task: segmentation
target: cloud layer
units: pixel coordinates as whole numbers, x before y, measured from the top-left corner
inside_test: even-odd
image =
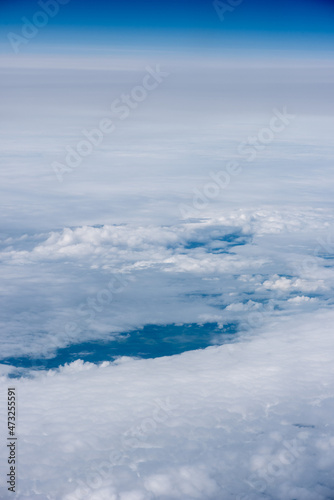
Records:
[[[332,330],[333,312],[320,311],[315,314],[306,313],[296,318],[281,318],[249,341],[152,360],[134,360],[123,358],[113,365],[106,363],[99,367],[78,361],[55,372],[39,374],[35,378],[16,381],[20,407],[20,498],[37,499],[41,498],[70,500],[89,499],[207,499],[230,498],[257,499],[260,494],[269,499],[298,498],[324,500],[334,495],[334,485],[332,480],[334,433],[332,421],[334,376],[332,359],[333,339]]]
[[[334,268],[332,106],[333,63],[324,56],[265,59],[256,54],[247,59],[227,50],[222,58],[189,57],[166,52],[139,51],[136,57],[113,52],[100,57],[55,56],[47,61],[39,55],[1,61],[0,67],[5,119],[0,150],[5,168],[3,172],[0,252],[1,268],[1,358],[28,356],[33,369],[35,357],[55,355],[57,348],[94,339],[107,340],[147,325],[200,324],[215,322],[219,329],[232,322],[238,327],[238,342],[158,359],[143,360],[122,358],[112,364],[95,365],[78,361],[50,372],[33,372],[17,380],[19,412],[19,498],[33,500],[112,500],[189,499],[288,500],[324,500],[333,497],[333,380],[332,343]],[[82,139],[82,130],[94,128],[105,118],[115,119],[117,130],[59,183],[51,166]],[[158,64],[171,75],[124,120],[112,115],[110,104],[142,83],[147,64]],[[293,114],[295,118],[266,144],[265,133],[276,109]],[[238,162],[238,173],[213,197],[204,199],[214,176],[221,175],[232,162]],[[14,368],[0,363],[3,401]],[[250,162],[239,145],[255,143]],[[180,207],[186,205],[195,213],[185,217]],[[4,482],[0,497],[8,498]]]

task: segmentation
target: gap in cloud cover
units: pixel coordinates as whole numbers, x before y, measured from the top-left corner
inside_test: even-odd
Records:
[[[7,365],[12,369],[11,376],[17,377],[33,370],[46,370],[55,369],[78,360],[91,363],[99,364],[106,361],[114,361],[121,357],[131,357],[143,359],[177,355],[183,352],[205,348],[211,345],[220,345],[235,341],[237,329],[237,324],[232,323],[220,326],[216,323],[205,323],[201,325],[196,324],[172,325],[146,325],[140,330],[131,331],[117,336],[105,337],[103,341],[87,342],[79,342],[65,348],[59,349],[54,353],[53,357],[39,358],[33,356],[0,359],[1,365]]]

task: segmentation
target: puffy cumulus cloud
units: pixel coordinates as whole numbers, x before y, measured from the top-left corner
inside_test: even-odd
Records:
[[[309,303],[315,303],[317,302],[317,298],[312,298],[302,295],[304,296],[298,296],[288,299],[288,302],[296,304],[301,304],[306,302]]]
[[[308,281],[304,279],[296,278],[290,279],[286,277],[280,277],[276,274],[271,280],[267,280],[263,282],[263,287],[268,290],[275,290],[285,292],[294,290],[302,292],[313,292],[320,291],[328,289],[323,280]]]
[[[334,486],[331,474],[334,462],[334,442],[333,409],[334,371],[332,359],[334,340],[332,333],[333,311],[322,310],[316,313],[281,317],[278,323],[273,321],[255,336],[235,344],[214,347],[170,357],[142,360],[126,358],[99,366],[78,361],[54,371],[39,373],[30,378],[16,380],[19,406],[19,455],[20,479],[18,483],[18,498],[33,500],[44,498],[51,500],[152,499],[255,499],[261,496],[272,499],[303,498],[326,500],[334,495]],[[9,382],[4,373],[1,378],[1,386],[6,388]],[[0,498],[7,498],[3,477]],[[5,464],[5,449],[1,447],[1,459]],[[6,408],[1,405],[1,422]]]
[[[250,300],[245,303],[238,302],[230,304],[226,307],[226,310],[231,311],[242,312],[240,311],[258,310],[262,308],[263,308],[263,304]]]
[[[297,302],[289,299],[302,295],[318,299],[310,302],[299,301],[298,307],[325,307],[330,304],[334,280],[333,268],[330,264],[330,243],[328,239],[329,211],[321,210],[315,218],[314,211],[297,209],[286,211],[263,209],[226,210],[219,215],[201,220],[175,223],[171,225],[139,225],[135,224],[84,226],[37,234],[5,238],[1,242],[2,275],[8,283],[0,289],[5,306],[0,318],[2,329],[2,357],[33,354],[52,355],[57,348],[76,342],[91,339],[100,339],[149,324],[188,323],[201,323],[203,317],[215,317],[219,324],[238,322],[243,329],[254,328],[257,321],[263,323],[264,319],[285,310],[290,311]],[[318,251],[319,241],[323,241],[322,252]]]

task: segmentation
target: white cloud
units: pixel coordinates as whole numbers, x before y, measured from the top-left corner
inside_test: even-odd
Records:
[[[333,268],[328,266],[328,261],[316,255],[317,238],[324,234],[329,215],[323,209],[316,220],[308,210],[289,210],[289,214],[268,209],[264,210],[226,210],[218,216],[196,222],[179,222],[172,225],[140,225],[132,224],[92,226],[83,226],[4,240],[0,254],[3,264],[3,275],[10,285],[1,289],[6,306],[2,314],[2,356],[35,353],[52,354],[55,348],[67,345],[69,341],[102,338],[107,334],[129,331],[147,324],[185,323],[202,322],[201,317],[219,317],[219,323],[237,321],[247,325],[248,315],[256,310],[266,316],[274,311],[287,309],[294,294],[316,294],[319,300],[318,308],[329,302],[334,282]],[[92,322],[84,314],[92,300],[97,303]],[[76,326],[70,336],[65,332],[67,324],[75,322]],[[284,218],[285,224],[279,232],[271,230]],[[311,257],[316,265],[316,269],[303,265]],[[114,283],[122,288],[121,293],[111,293]],[[126,285],[119,284],[120,276]],[[284,276],[288,269],[291,275]]]
[[[316,303],[317,301],[317,299],[315,298],[311,298],[307,296],[298,296],[288,299],[288,302],[297,304],[301,304],[307,302],[312,303]]]
[[[333,120],[330,94],[334,65],[326,60],[243,60],[236,58],[190,58],[161,53],[160,64],[172,75],[131,118],[60,186],[49,165],[64,155],[65,146],[79,142],[82,130],[95,128],[102,118],[111,116],[110,102],[142,80],[146,64],[156,63],[157,52],[115,57],[40,57],[4,58],[0,65],[4,123],[0,151],[4,168],[1,191],[4,210],[0,214],[3,230],[0,242],[2,312],[0,316],[1,356],[53,356],[57,348],[91,339],[104,339],[148,325],[218,322],[219,329],[233,321],[239,325],[239,342],[157,359],[137,360],[123,357],[100,366],[78,360],[58,370],[14,381],[18,389],[20,499],[76,500],[237,499],[258,500],[261,488],[264,498],[324,500],[333,497],[333,370],[332,299],[334,283],[332,198],[334,186],[332,140]],[[179,203],[191,204],[194,190],[204,188],[211,172],[219,172],[228,161],[239,160],[237,146],[267,125],[274,107],[283,106],[296,116],[292,124],[234,178],[226,189],[200,212],[198,220],[180,221]],[[9,366],[0,364],[2,396],[9,383]],[[117,294],[111,280],[124,279]],[[81,312],[94,309],[91,321]],[[5,463],[5,448],[0,446],[1,462]],[[1,497],[6,498],[5,484],[1,483]],[[0,404],[1,422],[6,405]]]
[[[298,490],[304,495],[325,500],[334,493],[330,479],[334,458],[332,418],[334,379],[332,356],[334,338],[332,334],[333,312],[320,311],[314,315],[306,314],[293,318],[281,318],[279,323],[266,328],[251,339],[239,343],[190,352],[177,356],[137,361],[125,359],[113,364],[95,365],[78,361],[55,372],[37,374],[33,379],[16,380],[20,409],[20,498],[37,499],[42,496],[52,499],[137,498],[216,499],[248,495],[255,498],[260,480],[268,498],[285,498]],[[3,376],[2,383],[5,388],[8,382]],[[1,460],[5,460],[3,446]]]
[[[296,278],[291,279],[284,277],[280,277],[276,275],[270,280],[266,280],[263,284],[263,287],[269,290],[276,290],[284,292],[290,291],[294,290],[304,292],[312,292],[321,291],[327,288],[323,281],[324,280],[320,280],[308,281],[304,279]]]

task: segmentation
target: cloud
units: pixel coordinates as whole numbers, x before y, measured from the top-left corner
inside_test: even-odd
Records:
[[[291,279],[284,277],[280,277],[276,275],[270,280],[266,280],[263,284],[263,287],[269,290],[276,290],[284,292],[290,291],[294,290],[302,292],[315,292],[321,290],[323,290],[327,288],[323,280],[314,280],[313,282],[298,278]]]
[[[59,186],[50,165],[71,145],[79,143],[83,129],[92,130],[103,117],[111,115],[110,103],[142,81],[147,64],[156,64],[157,52],[139,52],[135,55],[99,57],[56,56],[47,60],[33,55],[9,61],[5,57],[0,66],[4,121],[0,151],[5,169],[2,184],[2,235],[0,241],[1,277],[1,358],[27,356],[33,360],[53,356],[59,348],[88,341],[109,340],[145,326],[216,323],[218,331],[232,322],[237,328],[236,342],[158,359],[119,358],[113,363],[92,364],[78,359],[51,372],[30,372],[18,380],[20,497],[29,499],[70,500],[212,499],[223,498],[257,499],[261,495],[276,499],[297,498],[324,499],[332,497],[333,441],[333,359],[333,225],[332,110],[329,97],[333,76],[332,62],[306,58],[266,60],[257,55],[246,61],[237,57],[189,57],[161,51],[159,64],[172,75],[117,131]],[[297,118],[272,143],[193,219],[180,220],[179,205],[192,203],[194,189],[203,190],[211,172],[220,172],[227,163],[238,158],[238,144],[253,137],[270,122],[273,108],[285,108]],[[14,368],[0,363],[2,387],[7,388]],[[0,496],[7,498],[3,482]]]
[[[7,238],[2,243],[3,275],[10,285],[1,289],[6,306],[2,314],[2,357],[20,355],[52,355],[56,349],[81,340],[101,339],[106,335],[117,334],[139,328],[146,324],[201,323],[203,317],[215,317],[219,324],[234,322],[242,323],[246,329],[251,314],[258,312],[262,322],[274,312],[288,310],[299,301],[299,307],[307,307],[306,300],[290,300],[300,295],[316,295],[318,300],[309,302],[315,307],[328,307],[333,286],[333,268],[328,265],[328,260],[314,253],[317,244],[314,239],[326,234],[328,213],[323,210],[316,220],[309,211],[299,209],[288,213],[268,208],[264,210],[227,210],[218,217],[192,222],[179,222],[173,225],[139,225],[134,224],[85,226],[38,234]],[[306,265],[312,252],[316,268]],[[288,268],[292,275],[284,276]],[[288,245],[281,244],[287,239]]]
[[[121,498],[189,498],[198,499],[248,495],[252,498],[259,494],[259,487],[271,498],[282,498],[299,492],[306,497],[325,499],[334,494],[330,476],[334,458],[332,432],[333,392],[334,376],[331,352],[334,347],[332,333],[333,311],[323,310],[313,314],[305,313],[296,317],[282,317],[276,325],[267,326],[253,338],[239,343],[190,352],[177,356],[144,360],[124,358],[113,364],[105,363],[101,366],[77,361],[56,371],[36,374],[32,379],[15,380],[20,406],[20,495],[32,500],[48,495],[50,499]],[[4,375],[1,382],[6,386],[8,382]]]

